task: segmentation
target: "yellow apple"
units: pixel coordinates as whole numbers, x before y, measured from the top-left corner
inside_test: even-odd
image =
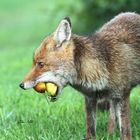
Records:
[[[56,87],[58,86],[53,83],[46,83],[46,90],[50,95],[55,96],[57,92],[58,87]]]

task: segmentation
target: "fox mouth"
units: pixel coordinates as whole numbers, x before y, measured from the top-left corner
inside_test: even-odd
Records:
[[[63,87],[62,85],[59,85],[54,82],[50,81],[45,82],[47,81],[42,82],[44,81],[40,82],[34,85],[36,86],[33,87],[36,92],[43,94],[47,93],[47,96],[50,101],[56,101],[57,100],[59,95],[62,91]]]
[[[58,96],[57,95],[53,96],[49,95],[46,97],[50,100],[48,101],[54,102],[58,100]]]
[[[47,72],[43,74],[32,81],[27,81],[20,84],[20,86],[21,88],[26,90],[27,89],[34,88],[34,90],[36,86],[40,83],[45,83],[43,84],[48,83],[52,83],[56,85],[57,87],[57,89],[55,93],[53,94],[48,94],[48,99],[49,97],[50,101],[56,101],[61,93],[63,88],[68,84],[68,79],[67,79],[60,75],[53,72]],[[46,89],[45,85],[44,88],[40,93],[45,93]],[[37,90],[36,90],[37,92],[39,91]]]
[[[51,95],[53,94],[48,94],[48,99],[49,97],[50,101],[54,102],[55,101],[58,99],[64,87],[67,85],[68,81],[66,78],[63,78],[65,77],[59,74],[54,73],[56,74],[52,73],[54,72],[47,72],[45,73],[39,77],[38,78],[36,81],[38,84],[40,82],[51,83],[57,86],[57,90],[56,90],[55,94]]]

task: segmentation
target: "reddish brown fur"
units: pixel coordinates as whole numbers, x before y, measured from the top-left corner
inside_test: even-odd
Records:
[[[69,76],[70,79],[73,79],[68,83],[76,89],[82,92],[85,96],[86,107],[87,117],[87,140],[91,137],[95,140],[96,124],[96,105],[99,100],[108,100],[110,103],[110,119],[108,129],[111,134],[115,127],[116,119],[118,119],[120,126],[121,140],[132,140],[131,133],[130,118],[129,97],[131,88],[140,83],[140,15],[133,13],[124,13],[119,15],[109,22],[102,27],[101,29],[91,36],[84,37],[72,34],[70,40],[62,42],[62,44],[60,44],[55,40],[53,35],[44,40],[40,47],[36,50],[35,57],[33,68],[32,70],[26,78],[24,82],[31,80],[39,76],[44,72],[51,71],[53,72],[63,66],[63,76],[65,77]],[[38,61],[42,61],[45,63],[45,67],[41,71],[38,67]],[[76,71],[75,75],[72,73],[71,75],[71,71]]]
[[[36,51],[33,60],[34,58],[33,63],[34,61],[33,66],[33,68],[32,69],[26,77],[23,82],[27,82],[26,81],[34,79],[41,75],[42,73],[48,71],[58,69],[58,67],[61,63],[63,66],[63,61],[73,61],[73,49],[70,47],[68,47],[72,44],[70,43],[65,43],[62,45],[67,45],[66,49],[64,46],[63,51],[57,51],[57,53],[56,54],[56,50],[59,49],[59,46],[57,46],[57,42],[52,38],[52,36],[44,40],[42,44],[40,46]],[[37,65],[38,62],[41,62],[39,61],[44,62],[45,62],[45,67],[43,69],[39,69]]]

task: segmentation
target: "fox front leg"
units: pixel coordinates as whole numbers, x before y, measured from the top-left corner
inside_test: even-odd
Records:
[[[86,140],[90,140],[91,139],[95,140],[96,138],[96,109],[97,103],[96,99],[85,97],[85,102],[86,116],[87,131],[86,134]]]

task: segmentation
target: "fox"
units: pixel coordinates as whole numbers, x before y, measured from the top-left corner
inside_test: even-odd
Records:
[[[19,86],[23,89],[29,89],[34,87],[37,83],[42,82],[53,82],[58,86],[58,90],[56,96],[51,98],[58,99],[64,87],[68,85],[79,91],[83,94],[85,101],[86,123],[86,140],[92,139],[96,140],[96,118],[97,106],[98,102],[103,101],[109,101],[109,107],[108,133],[111,134],[114,132],[117,123],[119,124],[120,136],[120,140],[132,140],[132,135],[130,115],[130,92],[132,88],[140,84],[140,15],[136,13],[132,12],[125,12],[119,14],[112,19],[106,23],[99,29],[90,35],[83,36],[72,33],[72,27],[71,22],[69,17],[63,18],[60,22],[58,26],[55,31],[44,39],[41,44],[35,51],[33,58],[33,65],[31,70],[24,79]]]

